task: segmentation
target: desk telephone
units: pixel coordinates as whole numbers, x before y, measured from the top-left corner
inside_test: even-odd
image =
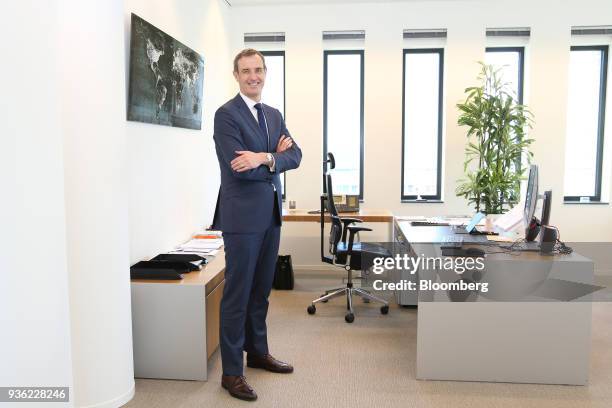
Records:
[[[359,212],[359,195],[334,195],[333,199],[336,209],[339,213],[348,212]]]

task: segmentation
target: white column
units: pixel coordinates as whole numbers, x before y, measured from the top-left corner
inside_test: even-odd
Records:
[[[125,113],[124,13],[122,0],[109,0],[102,2],[74,0],[60,0],[60,53],[61,123],[64,141],[66,225],[74,387],[74,405],[80,407],[117,407],[130,400],[134,392],[129,271],[128,204],[127,191]]]

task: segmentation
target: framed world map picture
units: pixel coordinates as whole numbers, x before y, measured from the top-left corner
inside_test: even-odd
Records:
[[[128,107],[127,120],[201,130],[202,118],[204,60],[198,53],[134,14],[131,14],[131,39]]]

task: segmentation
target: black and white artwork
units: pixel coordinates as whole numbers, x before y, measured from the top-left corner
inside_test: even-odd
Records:
[[[131,36],[128,120],[201,130],[204,63],[203,58],[196,52],[136,15],[131,14]]]

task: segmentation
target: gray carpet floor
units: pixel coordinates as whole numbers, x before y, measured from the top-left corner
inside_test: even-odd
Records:
[[[296,372],[288,375],[274,374],[260,370],[245,368],[245,376],[260,398],[255,402],[245,402],[234,399],[220,387],[221,363],[218,350],[211,358],[208,382],[136,379],[136,396],[125,406],[131,408],[181,407],[401,407],[484,407],[491,408],[504,407],[539,408],[612,407],[612,303],[594,303],[593,308],[593,322],[590,382],[588,386],[567,386],[444,381],[420,381],[415,379],[417,310],[392,306],[388,316],[381,315],[377,306],[355,301],[356,317],[354,324],[344,323],[345,304],[341,297],[318,307],[316,315],[311,316],[306,313],[306,306],[325,288],[340,286],[339,280],[313,275],[299,275],[294,291],[272,291],[268,321],[270,350],[275,357],[293,364]]]

